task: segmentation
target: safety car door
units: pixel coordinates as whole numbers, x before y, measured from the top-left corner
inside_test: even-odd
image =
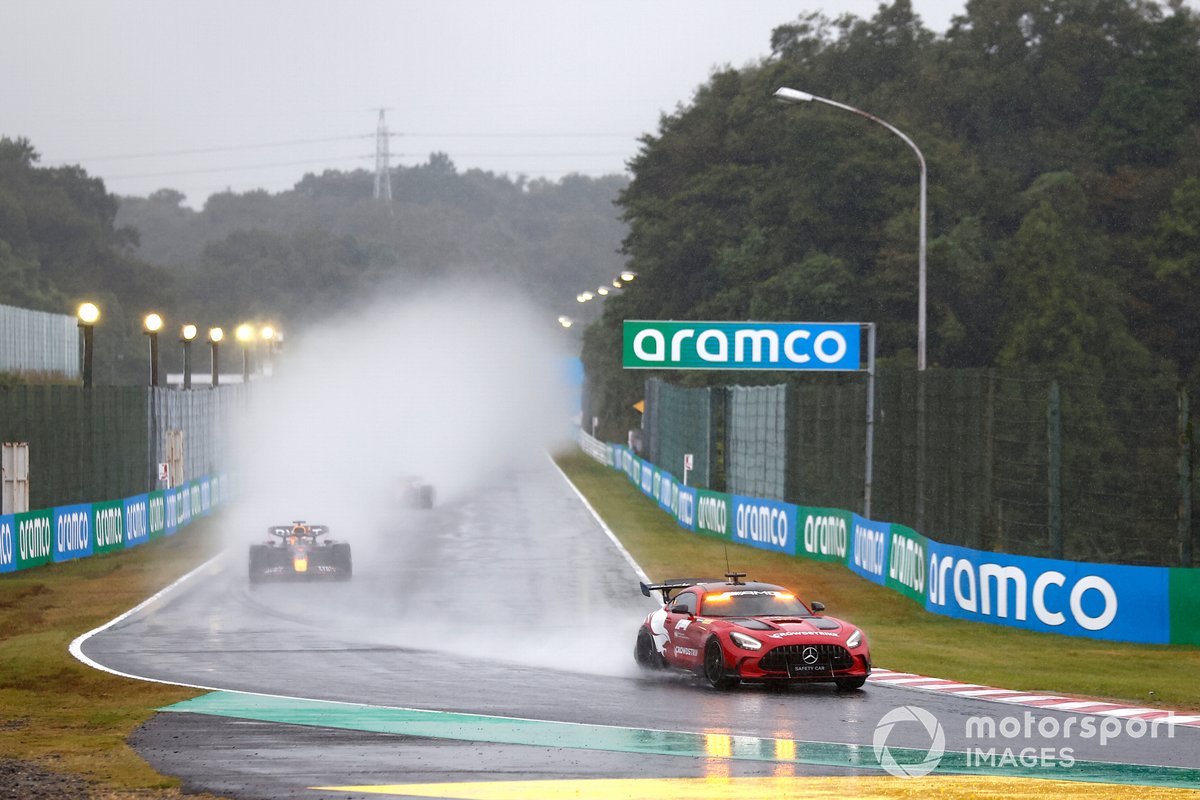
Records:
[[[700,651],[695,639],[695,616],[698,606],[698,597],[694,591],[685,591],[676,596],[669,605],[671,609],[666,621],[666,629],[669,639],[666,656],[672,663],[689,668],[694,667],[700,663]],[[686,608],[686,612],[676,612],[681,606]]]

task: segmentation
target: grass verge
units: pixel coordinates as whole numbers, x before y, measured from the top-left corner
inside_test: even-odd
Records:
[[[69,655],[68,646],[75,637],[123,613],[217,552],[219,546],[213,531],[217,521],[211,518],[194,522],[186,531],[131,550],[41,567],[0,577],[0,757],[33,763],[46,770],[82,776],[92,782],[90,790],[95,798],[163,798],[179,796],[178,780],[158,774],[125,743],[129,734],[153,714],[153,709],[198,695],[196,690],[119,678],[87,667]]]
[[[570,453],[555,459],[651,578],[658,580],[681,576],[724,574],[727,548],[731,566],[755,579],[788,586],[807,599],[824,601],[832,615],[850,620],[867,631],[875,662],[890,669],[1024,691],[1078,695],[1200,712],[1200,692],[1195,675],[1200,674],[1200,647],[1128,644],[1075,638],[957,620],[928,613],[916,602],[862,579],[840,565],[817,562],[724,542],[685,531],[629,483],[623,473],[606,468],[581,453]]]

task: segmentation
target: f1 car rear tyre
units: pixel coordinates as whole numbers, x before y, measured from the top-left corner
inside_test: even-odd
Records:
[[[729,675],[725,662],[725,654],[718,640],[714,637],[709,639],[704,650],[703,674],[708,683],[716,689],[731,689],[739,684],[740,678],[735,675]]]
[[[866,678],[864,677],[857,677],[853,678],[836,679],[836,685],[839,690],[853,690],[861,688],[865,684]]]
[[[635,662],[644,669],[653,670],[661,669],[666,666],[662,656],[657,650],[652,636],[648,630],[644,627],[639,630],[634,649]]]
[[[332,545],[332,564],[337,571],[336,573],[338,580],[350,580],[353,574],[352,557],[351,548],[349,544],[343,543],[336,543]]]
[[[265,577],[266,562],[268,555],[266,551],[266,547],[262,545],[251,545],[249,551],[249,564],[248,575],[250,583],[260,583]]]

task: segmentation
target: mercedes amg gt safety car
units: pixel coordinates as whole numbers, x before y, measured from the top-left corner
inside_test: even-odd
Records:
[[[839,689],[860,689],[872,669],[869,646],[864,632],[850,623],[823,615],[824,605],[815,601],[808,607],[789,590],[772,584],[740,581],[744,573],[727,573],[725,582],[701,579],[678,579],[650,585],[641,583],[641,592],[650,598],[652,590],[661,592],[663,607],[649,614],[638,631],[634,652],[636,662],[645,669],[675,668],[692,671],[717,688],[732,688],[743,680],[758,682],[834,682]]]
[[[353,573],[351,548],[348,543],[319,538],[329,533],[328,526],[307,524],[303,521],[295,521],[289,526],[271,526],[268,530],[272,538],[263,543],[251,545],[249,553],[249,579],[253,583],[271,580],[349,580]]]

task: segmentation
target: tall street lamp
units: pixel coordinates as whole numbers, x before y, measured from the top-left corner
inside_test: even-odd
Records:
[[[188,323],[182,326],[180,336],[180,340],[183,345],[183,390],[191,390],[192,366],[191,350],[192,342],[198,334],[198,329],[196,325]]]
[[[839,102],[787,87],[781,87],[774,93],[774,97],[781,102],[793,104],[815,101],[851,112],[881,125],[902,139],[916,154],[920,167],[919,231],[918,326],[918,344],[917,353],[918,371],[926,370],[926,190],[927,184],[926,163],[922,153],[912,140],[904,133],[889,123],[867,112]]]
[[[93,302],[84,302],[77,309],[78,326],[82,329],[84,338],[83,387],[90,388],[93,384],[93,329],[100,316],[99,308]]]
[[[270,325],[264,325],[259,332],[259,336],[265,344],[265,354],[264,358],[260,360],[259,371],[266,375],[266,370],[267,362],[271,362],[276,334],[274,327]]]
[[[150,313],[144,317],[144,333],[148,336],[150,344],[150,359],[151,363],[150,378],[150,386],[155,388],[159,387],[159,357],[158,334],[162,327],[163,323],[162,317],[156,313]]]
[[[250,379],[249,349],[255,338],[256,333],[253,325],[246,323],[242,323],[235,330],[236,339],[242,344],[243,364],[243,382],[248,383]]]
[[[223,330],[219,327],[214,327],[209,329],[208,334],[208,341],[211,346],[211,387],[216,389],[219,385],[219,345],[223,338]]]

